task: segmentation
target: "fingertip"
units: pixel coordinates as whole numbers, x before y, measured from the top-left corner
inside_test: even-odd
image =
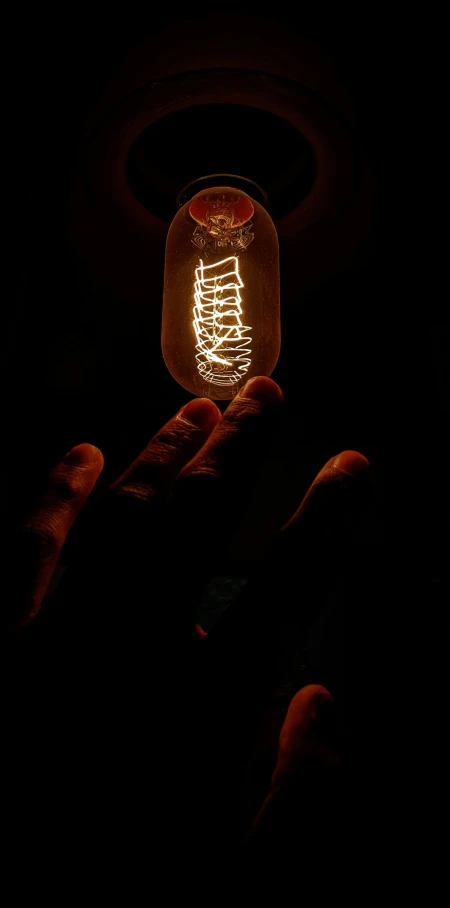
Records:
[[[321,720],[326,717],[334,706],[334,699],[328,690],[324,686],[317,684],[310,684],[298,691],[291,701],[281,730],[279,741],[281,750],[295,750],[313,720]]]
[[[301,715],[307,715],[312,718],[317,718],[321,711],[334,704],[334,698],[327,688],[320,684],[309,684],[299,690],[294,696],[290,702],[286,718],[292,719]]]
[[[279,750],[277,764],[272,781],[272,786],[276,788],[281,782],[289,780],[305,759],[334,764],[339,763],[339,759],[333,748],[328,751],[328,747],[332,742],[328,740],[328,745],[324,748],[332,730],[335,714],[335,702],[330,692],[323,685],[311,684],[298,691],[290,703],[279,737]]]
[[[86,468],[96,468],[100,472],[104,464],[104,460],[102,452],[95,446],[88,443],[82,443],[73,447],[65,456],[63,460],[64,465],[77,466]]]
[[[199,639],[203,639],[207,637],[207,634],[200,624],[197,623],[195,626],[195,633],[197,638]]]
[[[263,377],[252,377],[240,390],[238,396],[260,401],[262,403],[268,403],[274,401],[284,401],[283,392],[277,383],[270,378],[261,376]]]
[[[319,473],[318,477],[331,470],[339,472],[354,478],[366,478],[370,469],[370,463],[368,459],[358,452],[350,450],[346,450],[335,456],[333,456],[324,466]]]
[[[195,398],[187,403],[177,414],[177,418],[183,419],[200,429],[210,433],[221,417],[221,413],[215,402],[207,398]]]

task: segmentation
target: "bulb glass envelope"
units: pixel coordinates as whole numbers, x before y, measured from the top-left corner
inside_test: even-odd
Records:
[[[201,191],[183,205],[177,213],[169,229],[166,244],[162,332],[162,351],[167,368],[178,383],[192,394],[217,399],[231,399],[249,378],[256,375],[270,375],[276,365],[280,348],[279,262],[278,241],[275,227],[265,208],[243,191],[227,186],[218,186]]]

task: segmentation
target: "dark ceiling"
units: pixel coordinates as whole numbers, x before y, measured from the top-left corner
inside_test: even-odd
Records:
[[[313,150],[307,140],[292,124],[270,112],[237,104],[209,104],[184,109],[161,118],[146,128],[132,146],[127,163],[128,178],[137,198],[162,219],[170,222],[174,214],[174,198],[193,179],[193,175],[215,173],[252,174],[253,180],[263,187],[270,199],[271,216],[276,219],[292,211],[306,196],[313,184],[315,176],[315,163]],[[279,175],[292,173],[293,177],[282,182]],[[184,138],[182,155],[180,155],[180,135]],[[271,139],[274,134],[278,137],[276,143]]]
[[[121,9],[121,15],[94,20],[81,12],[65,25],[40,19],[11,27],[11,92],[7,104],[8,168],[5,172],[13,299],[7,342],[14,436],[12,456],[16,478],[26,474],[21,493],[24,497],[40,475],[72,445],[87,440],[101,446],[107,458],[105,481],[122,468],[153,431],[188,398],[165,371],[159,345],[163,250],[159,238],[146,247],[141,235],[130,232],[130,249],[118,260],[112,236],[85,221],[86,249],[72,242],[73,220],[66,209],[77,174],[80,135],[91,108],[108,85],[116,66],[138,41],[166,26],[170,18],[162,13],[138,19]],[[348,90],[354,112],[351,127],[354,152],[370,169],[373,191],[363,198],[356,181],[353,203],[359,214],[350,229],[348,210],[339,213],[340,222],[311,225],[301,238],[281,238],[283,348],[274,377],[284,388],[287,402],[286,459],[292,470],[292,489],[285,489],[285,497],[298,496],[322,461],[346,446],[367,453],[381,476],[385,466],[386,447],[395,412],[405,412],[405,384],[413,385],[411,344],[401,345],[411,326],[400,240],[410,228],[411,211],[402,207],[399,157],[407,168],[398,126],[404,96],[402,46],[392,22],[375,15],[365,24],[344,13],[287,12],[277,3],[277,24],[286,26],[291,36],[314,38]],[[270,155],[263,138],[274,130],[271,114],[254,110],[248,118],[237,104],[233,130],[228,131],[218,157],[224,169],[230,143],[230,170],[254,165],[254,179],[274,181],[282,165],[295,170],[298,204],[314,179],[314,160],[307,140],[284,121],[280,128],[281,141]],[[195,147],[173,146],[173,134],[188,130],[189,113],[184,110],[149,127],[132,149],[128,162],[128,180],[139,200],[168,222],[171,179],[176,168],[177,183],[190,176]],[[420,353],[424,377],[432,389],[425,419],[431,423],[442,405],[432,373],[432,361],[440,342],[423,342]],[[221,112],[213,105],[195,111],[193,129],[196,134],[201,120],[216,135]],[[292,204],[288,193],[278,192],[276,214],[285,214]],[[207,145],[198,149],[200,172],[208,166]],[[305,262],[299,287],[295,279],[297,261]],[[185,20],[191,24],[202,20],[202,10]],[[304,446],[300,466],[296,452],[301,438]],[[235,135],[242,137],[242,155],[236,147]],[[163,177],[155,185],[153,166]],[[258,32],[258,15],[254,15],[254,31]]]

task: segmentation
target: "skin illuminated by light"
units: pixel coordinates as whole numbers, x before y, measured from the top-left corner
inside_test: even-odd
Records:
[[[193,322],[197,343],[196,348],[197,352],[196,357],[198,370],[204,381],[219,385],[226,385],[238,383],[248,371],[251,361],[250,336],[251,328],[242,324],[242,298],[239,291],[244,287],[240,274],[237,257],[230,257],[206,266],[202,260],[195,272]]]

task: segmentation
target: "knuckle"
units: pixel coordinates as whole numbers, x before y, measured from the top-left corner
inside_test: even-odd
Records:
[[[194,466],[183,471],[180,475],[177,485],[197,484],[201,483],[207,487],[219,479],[220,475],[217,469],[214,466],[206,464]]]
[[[180,442],[189,439],[190,435],[188,423],[184,423],[179,419],[179,425],[171,427],[170,429],[164,428],[157,432],[153,439],[154,447],[160,449],[161,453],[168,451],[169,453],[175,449]]]
[[[163,466],[170,462],[177,449],[177,445],[173,436],[174,435],[165,434],[161,435],[157,435],[152,441],[151,445],[148,450],[144,451],[135,464],[135,469],[150,469],[156,466]]]
[[[154,491],[148,482],[140,482],[135,480],[131,482],[125,482],[112,491],[111,495],[119,502],[124,505],[132,504],[136,502],[142,502],[146,504],[150,503],[154,495]]]
[[[156,434],[146,448],[133,463],[123,476],[111,487],[111,491],[124,498],[128,497],[138,500],[149,502],[164,494],[165,496],[179,471],[194,452],[193,447],[195,428],[178,420],[178,424],[165,427]]]
[[[59,470],[51,476],[49,484],[52,493],[56,495],[60,500],[69,504],[77,500],[82,497],[85,484],[85,472],[79,468],[74,467],[70,469]]]
[[[260,402],[252,399],[239,397],[229,406],[223,415],[224,429],[228,426],[240,426],[248,422],[252,422],[261,415],[263,408]]]
[[[161,429],[154,437],[149,448],[147,458],[154,462],[164,465],[170,462],[176,454],[192,441],[192,438],[195,433],[195,428],[184,420],[178,419],[177,423],[165,428]],[[144,453],[143,458],[143,462],[147,461]]]
[[[33,561],[40,561],[52,559],[57,555],[64,541],[64,535],[56,517],[48,515],[41,515],[23,524],[19,532],[19,540],[20,546],[26,557]]]

